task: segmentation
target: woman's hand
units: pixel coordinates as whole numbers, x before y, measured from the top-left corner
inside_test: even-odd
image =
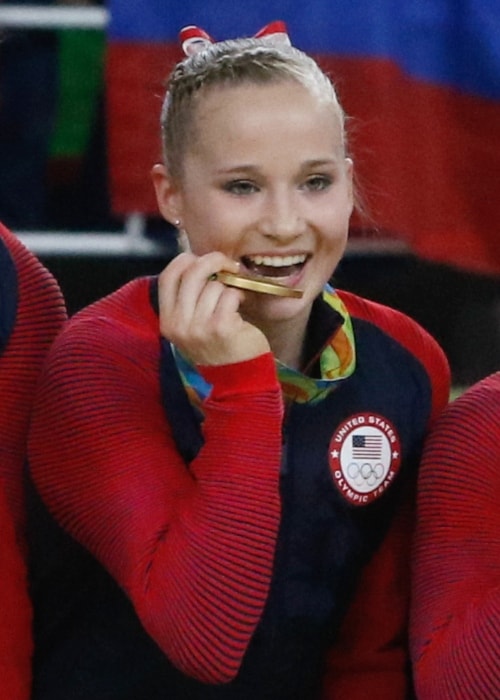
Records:
[[[181,253],[163,270],[159,277],[160,333],[172,342],[195,364],[206,365],[217,365],[245,361],[269,351],[270,347],[266,337],[258,328],[243,320],[239,312],[239,306],[244,297],[244,291],[224,286],[221,282],[210,279],[213,274],[222,270],[238,273],[238,263],[219,252],[214,252],[198,257],[191,253]]]

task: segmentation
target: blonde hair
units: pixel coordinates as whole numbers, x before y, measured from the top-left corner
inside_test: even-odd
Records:
[[[313,59],[303,52],[291,46],[271,44],[258,39],[237,39],[213,44],[199,53],[188,57],[176,65],[167,82],[167,90],[161,113],[161,128],[164,163],[173,178],[181,178],[183,157],[188,142],[192,143],[194,137],[193,124],[197,106],[203,93],[214,87],[248,84],[267,84],[292,80],[298,82],[320,99],[331,102],[337,112],[345,144],[345,114],[339,102],[332,82]]]

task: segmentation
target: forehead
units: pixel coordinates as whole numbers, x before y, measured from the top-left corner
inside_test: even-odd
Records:
[[[261,84],[249,83],[234,85],[220,85],[208,88],[199,94],[194,114],[192,138],[189,142],[188,149],[192,154],[196,152],[240,150],[256,148],[267,143],[271,146],[278,146],[277,142],[286,143],[288,147],[299,147],[301,140],[316,141],[323,144],[325,148],[338,148],[344,141],[342,116],[339,106],[332,99],[328,99],[298,82],[291,80]]]

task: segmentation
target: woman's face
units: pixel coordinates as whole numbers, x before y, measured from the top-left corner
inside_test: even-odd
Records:
[[[168,220],[180,219],[187,234],[192,252],[200,256],[216,249],[240,263],[242,273],[270,277],[283,284],[305,290],[301,300],[247,292],[240,311],[250,319],[276,322],[308,314],[312,303],[332,274],[344,252],[352,206],[352,162],[345,157],[339,116],[334,105],[315,96],[302,85],[292,80],[275,84],[214,87],[199,97],[192,135],[185,154],[180,182],[173,182],[164,169],[157,169],[154,179],[160,209]]]

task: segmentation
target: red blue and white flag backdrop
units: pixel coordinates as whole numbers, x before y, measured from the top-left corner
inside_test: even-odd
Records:
[[[334,80],[347,113],[351,116],[351,147],[360,181],[373,217],[383,235],[404,239],[418,255],[489,275],[500,274],[500,0],[309,0],[256,0],[244,3],[218,0],[111,0],[107,68],[108,115],[112,205],[115,212],[122,215],[135,211],[157,214],[149,173],[152,164],[160,159],[158,120],[165,79],[173,63],[181,57],[178,36],[179,29],[192,23],[201,27],[217,40],[251,35],[276,18],[285,20],[293,44],[318,58]]]

